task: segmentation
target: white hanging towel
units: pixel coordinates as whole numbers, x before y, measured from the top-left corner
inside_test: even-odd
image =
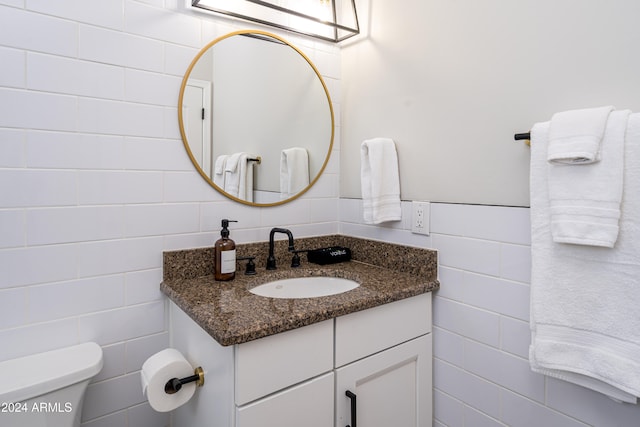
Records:
[[[531,240],[532,262],[531,291],[531,344],[529,352],[530,365],[533,371],[571,382],[603,393],[618,401],[635,402],[640,394],[640,317],[637,312],[640,305],[640,210],[640,114],[631,114],[628,119],[624,149],[625,161],[620,230],[616,246],[612,248],[554,243],[551,234],[548,174],[550,165],[547,161],[549,122],[535,125],[531,132]]]
[[[600,148],[609,114],[613,111],[614,107],[610,106],[566,111],[554,114],[551,120],[549,135],[549,143],[547,157],[547,161],[566,164],[589,164],[600,160]]]
[[[361,184],[363,203],[363,217],[366,224],[378,224],[384,222],[401,220],[401,209],[398,159],[394,141],[387,138],[376,138],[364,141],[361,145]]]
[[[226,162],[225,169],[225,192],[237,198],[251,202],[253,201],[253,162],[248,161],[249,158],[254,158],[254,155],[244,152],[240,152],[230,155]]]
[[[594,113],[590,110],[582,110],[578,113],[571,114],[572,117],[586,115],[582,120],[572,120],[576,123],[562,125],[565,135],[576,135],[571,146],[575,147],[580,139],[584,139],[590,144],[598,139],[598,148],[593,153],[594,162],[551,162],[548,168],[548,183],[553,242],[607,247],[612,248],[617,240],[619,229],[620,208],[623,189],[624,148],[625,134],[630,110],[608,112],[611,107],[596,109],[603,111],[595,118],[597,131],[592,130],[593,126],[588,120]],[[548,158],[551,156],[553,143],[551,136],[556,122],[552,119],[549,131],[549,146],[547,150]],[[580,156],[587,156],[585,149]],[[600,122],[605,122],[601,130]],[[588,138],[580,138],[585,134]],[[574,131],[568,131],[572,126]]]
[[[227,158],[230,156],[226,155],[221,155],[216,158],[214,165],[213,183],[222,189],[225,189],[225,176],[226,172],[225,170]]]
[[[309,175],[309,164],[308,153],[305,148],[297,147],[281,150],[280,165],[280,188],[281,198],[284,199],[294,196],[309,185],[310,180]]]

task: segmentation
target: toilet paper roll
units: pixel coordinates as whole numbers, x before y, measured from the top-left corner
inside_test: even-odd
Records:
[[[165,392],[165,386],[167,382],[173,378],[182,378],[190,376],[194,374],[194,369],[191,365],[180,352],[172,348],[168,348],[157,353],[148,358],[143,364],[141,372],[141,380],[143,392],[146,396],[152,408],[159,412],[167,412],[173,410],[187,402],[195,393],[196,385],[194,382],[183,385],[179,391],[173,394],[169,394]]]

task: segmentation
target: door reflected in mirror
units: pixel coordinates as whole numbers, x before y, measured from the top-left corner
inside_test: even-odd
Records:
[[[224,195],[241,203],[260,206],[278,205],[294,199],[304,193],[317,181],[329,160],[334,138],[334,118],[330,97],[325,83],[316,68],[307,56],[279,36],[265,32],[248,30],[231,33],[212,41],[196,55],[183,79],[179,101],[179,125],[185,147],[195,167],[205,180]]]

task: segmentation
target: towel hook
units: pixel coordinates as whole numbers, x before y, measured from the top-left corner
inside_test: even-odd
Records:
[[[526,145],[530,146],[530,141],[531,137],[530,132],[526,132],[528,133],[518,133],[514,135],[514,140],[518,141],[519,140],[524,140],[526,144]]]

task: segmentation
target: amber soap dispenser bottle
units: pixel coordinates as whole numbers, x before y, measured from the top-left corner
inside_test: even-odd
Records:
[[[215,242],[215,272],[214,276],[216,281],[226,281],[235,279],[236,261],[236,246],[234,241],[229,238],[229,232],[228,228],[229,222],[238,222],[233,220],[223,219],[221,225],[221,238]]]

